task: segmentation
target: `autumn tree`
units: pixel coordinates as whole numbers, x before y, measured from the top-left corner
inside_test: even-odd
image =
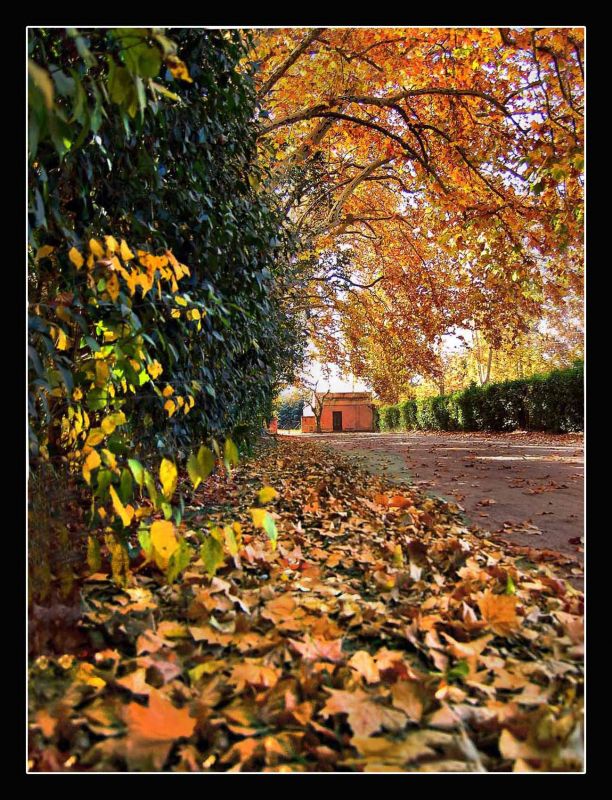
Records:
[[[369,350],[394,351],[392,371],[402,360],[407,371],[420,370],[423,361],[435,361],[431,344],[456,326],[478,330],[496,349],[509,331],[526,331],[544,304],[559,304],[569,292],[582,292],[583,152],[583,30],[525,28],[401,29],[351,29],[269,30],[259,32],[256,54],[260,67],[258,93],[266,111],[260,120],[260,148],[272,166],[272,182],[299,234],[309,267],[310,333],[333,360],[339,357],[338,347],[329,348],[329,328],[341,325],[343,342],[356,375],[375,377],[372,365],[356,345],[365,331],[372,331]]]

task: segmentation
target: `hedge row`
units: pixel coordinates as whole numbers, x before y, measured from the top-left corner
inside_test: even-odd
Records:
[[[385,431],[420,429],[431,430],[494,431],[535,430],[562,433],[583,430],[583,365],[579,361],[574,367],[528,378],[479,386],[473,383],[466,389],[452,394],[405,401],[399,404],[383,406],[378,409],[379,429]]]

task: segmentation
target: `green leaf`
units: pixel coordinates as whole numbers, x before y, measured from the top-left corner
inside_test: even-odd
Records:
[[[189,565],[192,554],[192,550],[183,537],[179,537],[179,546],[170,557],[166,576],[168,583],[172,584],[176,579],[184,570]]]
[[[278,537],[278,532],[275,521],[268,511],[263,517],[263,528],[272,544],[272,549],[275,550]]]
[[[151,500],[154,504],[157,509],[158,505],[158,494],[154,479],[146,469],[144,472],[144,482],[146,486],[149,496]]]
[[[97,485],[95,495],[99,498],[101,497],[111,483],[113,474],[110,470],[106,469],[100,469],[97,475]]]
[[[459,660],[448,672],[448,679],[458,679],[466,677],[469,673],[469,666],[466,660]]]
[[[144,468],[138,460],[129,458],[127,462],[134,478],[139,487],[142,488],[144,481]]]
[[[187,469],[189,477],[192,482],[194,489],[197,489],[198,485],[201,483],[202,479],[200,471],[200,467],[197,456],[195,454],[191,454],[187,462]]]
[[[151,534],[150,529],[142,528],[138,532],[138,540],[148,560],[152,559],[153,555],[153,546],[151,540]]]
[[[507,580],[507,582],[505,592],[506,594],[511,595],[516,594],[516,587],[512,578],[508,573]]]
[[[223,548],[220,542],[215,539],[211,534],[205,540],[200,549],[200,556],[204,564],[209,577],[213,578],[218,569],[224,562],[224,557]]]
[[[131,472],[127,469],[122,470],[119,487],[119,494],[121,501],[125,504],[131,500],[133,495],[133,480]]]
[[[236,466],[239,462],[239,456],[237,447],[231,439],[227,438],[225,441],[224,450],[224,461],[225,465],[228,470],[233,466]]]
[[[199,467],[201,480],[205,480],[212,473],[215,463],[215,459],[211,450],[205,446],[201,446],[198,452],[197,459]]]

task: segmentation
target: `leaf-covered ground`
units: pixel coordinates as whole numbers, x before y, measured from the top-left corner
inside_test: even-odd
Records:
[[[176,585],[168,586],[153,566],[134,570],[130,587],[119,590],[104,572],[92,576],[83,583],[81,628],[90,643],[73,655],[44,655],[32,660],[30,698],[30,768],[35,771],[419,771],[573,771],[582,769],[583,597],[556,573],[547,556],[534,549],[514,556],[480,534],[467,530],[448,504],[364,473],[337,454],[312,442],[286,439],[263,444],[258,456],[234,470],[230,479],[214,476],[190,496],[184,534],[208,524],[242,523],[243,548],[210,578],[200,560],[192,563]],[[264,531],[254,528],[249,510],[262,486],[274,486],[280,496],[268,505],[278,527],[278,547],[273,551]]]

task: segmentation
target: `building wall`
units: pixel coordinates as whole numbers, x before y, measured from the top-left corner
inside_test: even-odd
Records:
[[[373,413],[372,406],[366,403],[346,403],[334,402],[333,405],[324,405],[321,417],[321,428],[322,432],[333,432],[333,412],[336,411],[342,412],[342,431],[373,431]],[[316,428],[316,420],[314,416],[312,417],[302,417],[302,432],[315,432]]]
[[[316,432],[316,420],[314,416],[303,416],[301,422],[301,431],[305,433]]]

